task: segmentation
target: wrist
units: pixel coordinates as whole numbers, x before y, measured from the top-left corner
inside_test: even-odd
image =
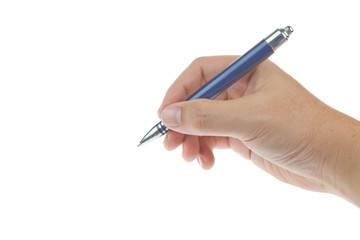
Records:
[[[323,173],[323,180],[328,192],[332,193],[346,199],[351,202],[360,207],[360,122],[342,113],[333,110],[329,120],[324,126],[327,130],[325,145],[326,145],[325,152],[327,152],[322,171]]]

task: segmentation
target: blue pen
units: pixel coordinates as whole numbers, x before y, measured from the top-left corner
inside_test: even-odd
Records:
[[[273,54],[275,50],[285,42],[293,31],[292,27],[288,26],[283,29],[277,29],[265,39],[261,41],[255,46],[242,56],[237,59],[220,73],[189,97],[187,101],[201,98],[210,99],[214,99],[220,94],[266,59]],[[142,145],[160,137],[168,132],[169,130],[161,121],[153,127],[143,138],[138,146]]]

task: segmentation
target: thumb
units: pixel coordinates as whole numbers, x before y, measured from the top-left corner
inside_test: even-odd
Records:
[[[250,131],[246,125],[248,125],[250,120],[246,117],[248,114],[248,102],[241,98],[235,100],[221,101],[201,99],[177,103],[169,106],[164,109],[161,115],[162,122],[169,128],[175,131],[187,134],[205,136],[225,136],[238,137],[244,134],[244,131]]]

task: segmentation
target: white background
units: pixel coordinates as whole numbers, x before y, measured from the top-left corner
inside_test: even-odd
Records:
[[[202,171],[196,162],[187,163],[182,160],[181,149],[171,152],[165,151],[160,140],[140,148],[135,147],[147,130],[158,121],[156,112],[167,89],[186,66],[196,57],[207,55],[233,55],[242,54],[277,28],[292,25],[295,31],[289,40],[271,59],[327,104],[360,120],[359,101],[359,65],[360,45],[358,1],[259,1],[253,0],[183,1],[85,1],[73,0],[51,1],[30,1],[2,0],[0,4],[0,239],[238,239],[359,239],[360,213],[358,208],[342,199],[331,195],[310,192],[279,182],[233,152],[224,150],[216,151],[216,163],[211,171]]]

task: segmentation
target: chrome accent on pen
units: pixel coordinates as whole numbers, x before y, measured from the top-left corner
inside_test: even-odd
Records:
[[[278,29],[276,30],[266,38],[265,39],[266,42],[270,45],[273,50],[275,50],[281,46],[289,37],[292,33],[293,32],[293,28],[289,26],[288,26],[283,29]]]
[[[208,99],[214,99],[233,84],[244,76],[274,53],[275,50],[288,40],[293,31],[292,27],[288,26],[283,29],[278,29],[276,30],[266,38],[261,41],[246,53],[238,58],[216,76],[191,95],[186,101],[203,98]],[[161,137],[167,133],[170,130],[160,121],[146,134],[140,142],[139,146]]]
[[[140,142],[138,146],[140,146],[144,144],[154,140],[161,137],[162,136],[168,132],[169,130],[161,121],[153,127],[143,138]]]
[[[169,129],[160,121],[157,125],[154,126],[158,129],[159,132],[160,130],[161,134],[163,134],[167,133]]]

